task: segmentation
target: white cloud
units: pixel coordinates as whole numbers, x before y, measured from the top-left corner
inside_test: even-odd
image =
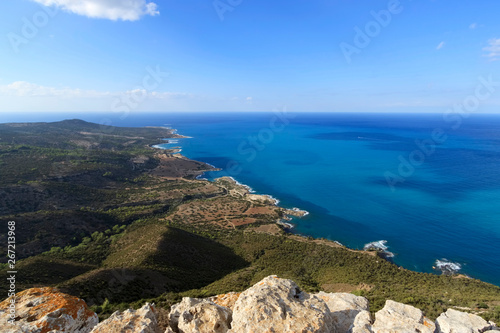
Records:
[[[150,95],[155,98],[162,99],[174,99],[189,98],[194,97],[194,95],[186,93],[178,92],[152,92]]]
[[[156,99],[172,99],[189,98],[194,97],[194,95],[180,92],[160,92],[154,91],[150,92],[141,88],[125,91],[112,92],[104,91],[88,90],[68,88],[58,88],[39,85],[23,81],[17,81],[7,85],[0,85],[0,96],[25,97],[57,97],[69,99],[74,98],[92,98],[115,97],[131,96],[133,95]]]
[[[146,15],[154,16],[159,14],[157,3],[149,2],[145,2],[148,0],[32,0],[46,6],[55,6],[64,10],[80,15],[86,16],[92,18],[100,18],[114,20],[135,21]]]
[[[477,23],[473,23],[469,25],[469,29],[476,29],[477,27]]]
[[[443,40],[441,43],[440,42],[436,48],[438,50],[442,49],[444,47],[445,43]]]
[[[24,112],[28,111],[67,112],[77,111],[86,112],[121,111],[125,109],[136,112],[193,111],[256,111],[252,97],[233,97],[209,96],[186,92],[180,92],[148,90],[139,86],[130,90],[114,91],[105,91],[86,89],[77,89],[69,87],[57,87],[41,85],[23,81],[18,81],[8,84],[0,84],[0,117],[2,112]],[[261,111],[269,110],[264,107]]]
[[[500,38],[496,39],[495,38],[488,40],[489,45],[487,47],[483,48],[483,50],[488,52],[485,56],[489,58],[492,61],[500,60]]]
[[[112,94],[108,92],[100,92],[93,90],[86,90],[66,88],[58,88],[43,86],[23,81],[17,81],[10,84],[0,86],[0,96],[12,96],[25,97],[46,96],[72,98],[88,98],[109,96]]]

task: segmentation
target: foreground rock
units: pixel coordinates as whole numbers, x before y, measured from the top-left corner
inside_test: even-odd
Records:
[[[327,305],[331,313],[331,318],[333,325],[334,332],[346,332],[353,326],[355,319],[360,313],[365,312],[364,318],[368,318],[366,324],[370,324],[369,305],[368,301],[366,298],[353,295],[349,293],[329,293],[321,292],[315,295],[324,301]],[[358,325],[364,326],[360,322]],[[362,316],[357,320],[361,320]]]
[[[296,284],[290,280],[281,279],[271,275],[242,293],[234,305],[232,327],[229,332],[234,333],[267,332],[333,332],[333,323],[330,311],[323,300],[315,296],[302,292]]]
[[[221,306],[209,300],[191,298],[185,297],[182,302],[177,304],[172,307],[169,317],[170,322],[170,326],[174,332],[187,333],[224,333],[229,330],[231,321],[231,311],[228,307]]]
[[[373,332],[377,333],[388,332],[401,332],[432,333],[435,331],[435,324],[431,321],[424,317],[422,311],[416,308],[389,300],[388,300],[382,310],[378,311],[375,315],[375,322],[372,328]]]
[[[493,328],[493,324],[488,322],[482,318],[478,316],[462,312],[452,309],[448,309],[447,311],[439,316],[436,321],[437,333],[452,333],[456,332],[473,333],[481,333],[489,330]]]
[[[475,315],[449,310],[439,317],[436,324],[424,316],[421,310],[407,305],[388,300],[383,309],[376,313],[374,321],[370,313],[368,299],[346,293],[319,293],[310,295],[301,291],[293,281],[270,276],[240,294],[234,293],[226,294],[204,299],[184,298],[181,303],[174,305],[170,313],[170,326],[165,333],[203,333],[207,332],[226,333],[294,333],[298,332],[351,333],[483,333],[490,329],[497,329],[494,325]]]
[[[420,310],[411,306],[388,300],[383,308],[372,316],[369,311],[369,304],[365,298],[346,293],[325,293],[309,294],[302,291],[293,281],[270,276],[241,293],[230,293],[216,296],[205,299],[185,298],[180,303],[173,305],[169,314],[169,326],[164,333],[314,333],[494,333],[500,330],[494,323],[486,321],[479,316],[450,309],[439,316],[435,323],[426,318]],[[45,333],[73,332],[78,333],[160,333],[157,312],[152,304],[146,304],[138,310],[117,311],[99,325],[97,315],[89,309],[83,300],[64,294],[53,288],[33,288],[17,294],[13,325],[9,321],[12,309],[10,299],[0,302],[0,332]]]
[[[88,308],[85,302],[78,298],[65,294],[59,292],[52,288],[32,288],[16,294],[16,298],[15,315],[16,319],[13,326],[8,322],[10,313],[9,305],[11,304],[8,299],[0,303],[0,332],[18,332],[29,333],[62,332],[89,333],[98,322],[98,318],[96,314]]]
[[[143,307],[137,310],[129,309],[123,312],[117,311],[113,313],[110,317],[95,327],[90,333],[106,333],[110,332],[119,333],[159,333],[160,331],[155,312],[154,306],[148,303],[146,303]]]

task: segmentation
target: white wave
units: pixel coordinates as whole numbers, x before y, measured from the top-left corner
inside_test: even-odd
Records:
[[[301,212],[303,213],[302,217],[304,217],[310,214],[308,211],[302,209],[296,208],[298,207],[294,207],[290,210],[292,210],[296,212]]]
[[[364,251],[373,250],[381,252],[387,257],[391,258],[395,256],[393,252],[388,251],[387,241],[385,240],[381,240],[379,241],[371,242],[364,245]]]
[[[254,190],[249,186],[245,184],[241,183],[234,178],[235,177],[227,176],[227,178],[229,178],[235,182],[236,184],[245,188],[251,193],[255,193],[255,190]]]
[[[276,206],[280,203],[280,200],[275,198],[274,197],[270,195],[265,195],[271,199],[269,200],[272,200]]]
[[[439,270],[444,274],[453,274],[457,273],[461,270],[462,266],[461,264],[454,262],[452,262],[444,258],[436,260],[435,264],[435,268]]]
[[[211,164],[206,162],[202,162],[205,164],[206,164],[215,169],[219,169],[218,168]]]
[[[294,228],[294,225],[290,223],[282,221],[279,221],[278,224],[284,226],[285,228],[292,229]]]

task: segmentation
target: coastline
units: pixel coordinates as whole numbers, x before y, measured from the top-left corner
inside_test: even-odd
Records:
[[[33,183],[19,185],[19,171],[30,170],[31,164],[22,163],[25,151],[17,150],[18,159],[9,161],[12,171],[8,184],[9,188],[60,188],[61,178],[64,183],[61,193],[54,198],[38,197],[38,201],[51,204],[48,210],[31,211],[31,207],[22,207],[20,215],[9,215],[19,226],[37,224],[36,228],[22,231],[27,236],[19,242],[19,287],[23,289],[40,286],[60,286],[77,295],[82,295],[97,309],[102,302],[102,290],[109,292],[109,303],[116,307],[147,299],[169,306],[174,299],[222,294],[232,291],[242,291],[247,283],[269,274],[293,278],[300,282],[301,290],[363,294],[373,300],[381,308],[387,299],[405,299],[413,296],[430,316],[438,316],[437,308],[457,306],[476,308],[480,301],[493,309],[500,303],[500,288],[480,281],[434,274],[422,274],[400,267],[380,258],[376,252],[355,251],[322,237],[344,240],[339,232],[323,233],[315,231],[317,223],[321,223],[322,217],[311,201],[300,200],[302,192],[290,197],[288,187],[275,187],[272,179],[276,174],[269,172],[268,182],[259,182],[263,168],[245,167],[244,172],[255,171],[252,176],[242,173],[236,177],[255,187],[261,193],[270,193],[283,200],[279,205],[291,208],[290,213],[297,213],[299,207],[307,208],[312,213],[301,220],[291,217],[296,229],[287,234],[276,222],[282,215],[274,200],[264,195],[251,198],[264,200],[269,203],[252,202],[238,193],[256,194],[229,178],[223,179],[224,185],[213,184],[213,178],[228,172],[205,172],[208,182],[195,179],[208,165],[185,158],[170,157],[167,152],[150,146],[161,141],[157,138],[170,136],[166,131],[155,129],[115,128],[116,134],[124,134],[113,139],[116,144],[103,146],[96,161],[104,163],[98,172],[87,173],[87,164],[75,163],[74,168],[60,171],[61,177],[47,180],[44,173]],[[224,157],[233,156],[234,151],[223,149],[201,135],[196,140],[180,142],[186,153],[198,160],[214,161],[215,165],[223,165]],[[85,135],[73,131],[74,123],[60,126],[42,125],[49,128],[48,134],[37,138],[35,145],[46,147],[55,142],[66,146],[62,151],[72,157],[73,146],[66,143]],[[16,142],[28,142],[41,131],[36,126],[12,130]],[[107,284],[117,269],[134,278],[117,290]],[[34,149],[33,158],[51,165],[58,159],[45,157],[46,150]],[[41,230],[49,230],[44,243],[31,244]],[[498,318],[499,311],[492,310],[484,314],[485,319]],[[137,132],[145,135],[143,140],[131,143],[128,137],[135,137]],[[120,157],[107,164],[110,150]],[[116,178],[102,176],[111,166]],[[86,231],[79,239],[69,239],[80,230]],[[96,188],[102,189],[107,195],[93,195]],[[212,146],[213,150],[199,150],[199,145]],[[82,150],[82,154],[69,161],[79,161],[87,152]],[[100,142],[95,136],[89,136],[89,142]],[[99,124],[86,124],[87,127],[98,129]],[[8,145],[2,151],[10,152],[12,147]],[[130,298],[123,300],[123,289]],[[442,303],[444,294],[451,301]],[[294,177],[289,179],[291,185],[298,179]],[[314,235],[317,239],[296,234]],[[233,187],[233,193],[228,193],[227,187]],[[178,144],[168,144],[163,147],[174,147]],[[69,222],[68,228],[58,228]]]
[[[388,250],[387,240],[376,240],[365,244],[362,249],[351,248],[336,240],[331,240],[323,238],[318,238],[293,232],[295,226],[291,221],[295,218],[302,218],[311,214],[310,213],[297,207],[288,208],[279,206],[280,200],[268,194],[258,194],[251,186],[242,183],[233,177],[229,176],[224,176],[211,180],[203,178],[203,174],[208,171],[219,171],[223,170],[208,163],[199,161],[195,161],[210,166],[212,168],[200,172],[194,179],[215,183],[222,179],[230,180],[235,186],[239,187],[246,198],[253,201],[272,204],[280,209],[284,215],[273,223],[286,233],[305,240],[311,240],[314,242],[320,242],[330,246],[345,248],[350,251],[361,252],[371,255],[375,255],[398,266],[402,269],[412,270],[397,264],[392,259],[397,255]],[[473,278],[461,272],[462,266],[460,263],[451,262],[446,259],[436,259],[432,269],[436,275],[448,275],[458,277]],[[182,150],[181,147],[161,147],[159,143],[150,147],[162,150],[171,151],[172,157],[181,158],[187,160],[194,161],[189,158],[180,154]],[[172,139],[188,138],[192,137],[175,134],[176,136]],[[166,144],[168,144],[169,138],[165,138]]]
[[[297,207],[288,208],[279,206],[280,200],[268,194],[259,194],[250,186],[240,182],[232,176],[224,176],[210,180],[203,178],[203,174],[208,171],[219,171],[223,170],[208,163],[194,160],[180,154],[181,147],[161,147],[161,144],[150,145],[151,148],[162,150],[174,157],[202,163],[211,167],[212,169],[201,171],[195,178],[196,180],[205,181],[212,183],[229,182],[236,188],[232,190],[252,201],[270,204],[280,209],[284,213],[282,217],[275,221],[274,225],[278,226],[280,229],[296,238],[305,241],[309,241],[318,242],[329,246],[345,248],[350,251],[361,252],[370,255],[378,255],[383,259],[390,261],[391,256],[386,254],[384,250],[380,248],[360,249],[349,248],[338,241],[321,238],[314,238],[310,236],[294,233],[293,234],[294,224],[289,222],[296,218],[302,218],[310,215],[310,212],[301,209]],[[193,138],[191,137],[178,135],[180,136],[173,139],[182,138]],[[169,138],[164,138],[165,139],[167,145]],[[375,243],[382,241],[376,241]]]

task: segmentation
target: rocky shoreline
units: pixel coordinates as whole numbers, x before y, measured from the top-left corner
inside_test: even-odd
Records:
[[[292,233],[295,226],[290,222],[295,218],[302,218],[310,214],[309,212],[296,207],[290,208],[279,207],[280,201],[268,194],[256,194],[250,186],[241,183],[231,176],[224,176],[214,180],[213,183],[221,185],[227,188],[229,194],[240,196],[254,203],[272,205],[278,207],[281,211],[283,216],[276,221],[276,225],[285,232]],[[366,244],[362,250],[352,249],[345,246],[338,241],[326,240],[321,239],[321,241],[330,242],[334,246],[339,246],[354,251],[363,251],[372,254],[376,254],[383,259],[392,262],[395,254],[389,251],[385,240],[371,242]],[[182,147],[175,147],[165,148],[154,144],[151,148],[160,149],[166,152],[168,156],[193,161],[188,158],[180,154]],[[455,275],[459,276],[459,270],[449,270],[449,266],[445,266],[445,270],[438,267],[433,267],[434,271],[439,271],[444,275]],[[195,177],[199,180],[207,180],[201,177],[205,171],[220,171],[221,169],[207,163],[195,161],[204,164],[210,167],[210,169],[200,171],[199,175]],[[174,130],[175,138],[190,138],[190,137],[179,135]],[[296,234],[297,237],[311,238],[307,236]]]

